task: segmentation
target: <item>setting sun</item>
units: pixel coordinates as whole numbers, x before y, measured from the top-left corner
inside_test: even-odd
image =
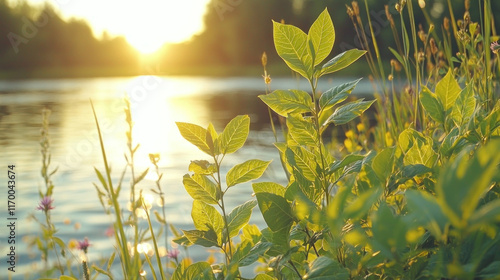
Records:
[[[30,2],[39,4],[45,2],[51,3],[55,8],[59,10],[64,18],[74,17],[86,20],[99,38],[104,31],[113,36],[124,36],[131,45],[143,54],[151,53],[157,50],[165,43],[175,43],[187,40],[197,33],[201,32],[203,28],[203,16],[207,8],[208,0],[173,1],[169,0],[120,1],[116,0],[100,1],[93,0],[85,1],[53,1],[31,0]]]

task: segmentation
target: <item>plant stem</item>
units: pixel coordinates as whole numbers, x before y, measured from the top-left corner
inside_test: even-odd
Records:
[[[225,208],[224,199],[224,193],[226,192],[222,192],[221,180],[220,175],[220,161],[219,163],[217,159],[214,155],[214,161],[216,165],[217,175],[217,185],[221,194],[221,201],[220,205],[219,205],[223,213],[224,227],[225,230],[227,235],[227,243],[229,247],[229,256],[225,250],[227,265],[229,265],[229,263],[232,257],[232,248],[231,239],[229,233],[228,223]]]

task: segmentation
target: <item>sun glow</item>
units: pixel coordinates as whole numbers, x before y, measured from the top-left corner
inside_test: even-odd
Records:
[[[102,1],[98,0],[76,1],[44,0],[28,0],[36,5],[46,1],[50,3],[59,11],[63,18],[68,19],[74,17],[86,20],[93,29],[95,34],[99,36],[105,32],[112,36],[124,36],[131,45],[143,54],[149,54],[156,51],[166,43],[175,43],[187,40],[197,33],[201,32],[203,27],[203,16],[207,8],[208,0],[177,1],[173,0],[145,0],[141,1],[127,0],[112,0]]]

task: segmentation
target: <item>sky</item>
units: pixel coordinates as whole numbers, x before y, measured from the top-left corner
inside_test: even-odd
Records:
[[[37,5],[48,2],[59,11],[63,18],[67,19],[73,17],[86,20],[93,29],[96,36],[100,37],[105,30],[111,35],[123,35],[129,43],[143,53],[153,52],[158,49],[165,43],[173,43],[187,40],[193,35],[202,31],[203,27],[203,17],[209,0],[28,0],[28,2]]]

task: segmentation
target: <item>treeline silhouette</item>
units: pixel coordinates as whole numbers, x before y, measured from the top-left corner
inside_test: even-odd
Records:
[[[332,56],[350,48],[364,48],[359,43],[354,26],[347,12],[346,5],[351,5],[351,0],[210,0],[204,18],[205,30],[187,42],[164,46],[153,60],[147,62],[156,67],[154,71],[166,72],[170,69],[184,68],[189,75],[189,69],[197,67],[240,66],[259,65],[262,52],[266,51],[270,63],[281,62],[275,52],[272,34],[272,20],[286,22],[302,28],[305,32],[322,10],[327,7],[332,17],[336,31],[336,42]],[[7,0],[0,0],[0,71],[30,71],[34,69],[57,68],[87,68],[91,69],[110,68],[119,71],[125,69],[132,73],[152,72],[144,67],[144,61],[136,50],[128,44],[125,38],[104,36],[99,39],[95,38],[90,27],[85,21],[74,19],[66,21],[49,5],[44,5],[41,10],[22,2],[14,8],[7,5]],[[367,0],[369,7],[368,12],[383,58],[388,61],[392,56],[387,47],[394,46],[394,41],[385,12],[384,6],[388,4],[395,20],[400,25],[399,16],[394,8],[397,0],[383,1]],[[445,16],[449,16],[446,0],[427,0],[437,32],[441,34],[441,24]],[[452,1],[455,17],[460,20],[465,10],[463,1]],[[417,23],[421,23],[423,30],[427,31],[429,27],[421,10],[415,7]],[[478,21],[480,17],[477,1],[471,1],[471,19]],[[366,19],[367,12],[363,1],[359,1],[361,15]],[[372,41],[367,19],[364,23],[367,39]],[[492,1],[492,11],[500,10],[500,1]],[[167,26],[164,28],[176,28],[176,26]]]
[[[6,0],[0,0],[0,69],[4,72],[23,72],[27,74],[33,70],[56,68],[60,69],[83,68],[97,69],[103,67],[118,69],[122,68],[137,69],[138,61],[137,53],[127,42],[124,37],[105,37],[99,40],[95,37],[89,25],[84,20],[72,19],[65,22],[52,6],[45,4],[42,9],[33,7],[24,2],[12,7],[8,5]]]

